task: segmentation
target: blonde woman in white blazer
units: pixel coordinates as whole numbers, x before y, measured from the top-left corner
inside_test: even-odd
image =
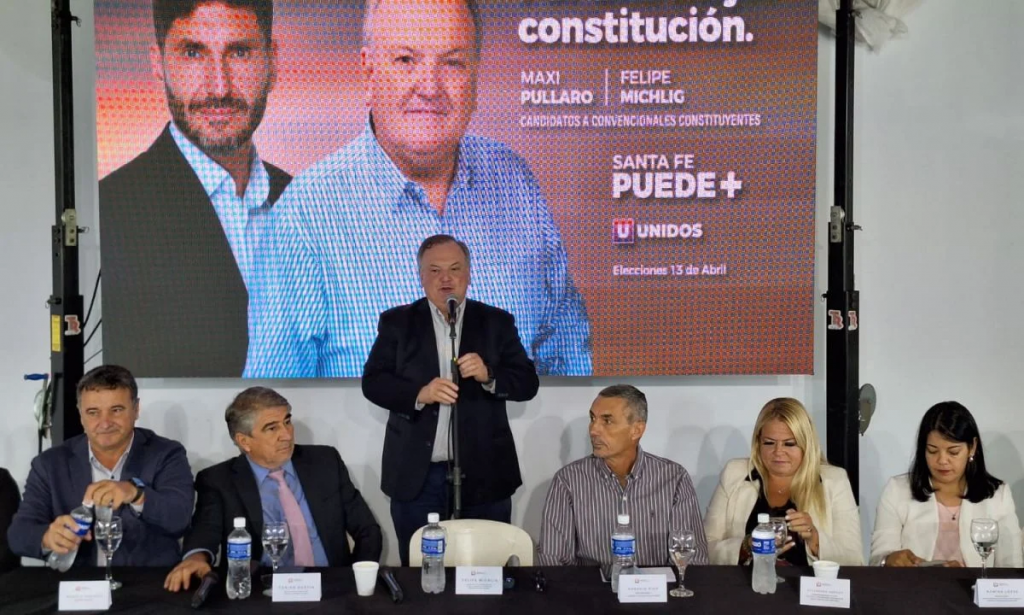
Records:
[[[765,405],[757,420],[751,442],[751,457],[729,461],[723,471],[705,517],[705,530],[712,564],[724,565],[746,563],[749,559],[749,538],[758,511],[786,516],[791,538],[778,552],[780,560],[796,565],[806,565],[820,559],[836,561],[844,565],[864,565],[859,513],[846,472],[840,468],[831,466],[823,459],[817,434],[809,415],[800,402],[790,398],[778,398]]]
[[[915,566],[925,562],[943,561],[946,566],[981,567],[982,562],[971,541],[971,520],[983,518],[992,519],[998,523],[999,537],[992,563],[1000,567],[1022,567],[1021,532],[1011,493],[1007,485],[987,472],[979,431],[973,417],[965,407],[956,402],[943,402],[932,407],[924,416],[919,430],[915,457],[910,473],[890,478],[879,501],[871,544],[871,564],[895,567]]]

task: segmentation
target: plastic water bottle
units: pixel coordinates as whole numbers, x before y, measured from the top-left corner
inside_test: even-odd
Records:
[[[447,534],[445,529],[439,525],[439,513],[429,513],[428,518],[428,525],[422,530],[421,551],[422,555],[421,574],[421,583],[424,593],[434,593],[438,594],[444,592],[446,583],[444,565],[444,558]]]
[[[619,513],[617,517],[617,523],[611,538],[611,547],[613,562],[611,574],[612,593],[618,593],[618,583],[620,575],[629,575],[635,573],[636,560],[635,543],[635,536],[630,524],[630,515]]]
[[[776,539],[774,531],[769,522],[769,515],[761,512],[758,516],[758,524],[754,529],[751,536],[751,549],[753,556],[753,565],[752,586],[754,591],[760,594],[774,594],[777,586],[775,569],[776,557]]]
[[[83,501],[82,505],[71,511],[70,516],[74,519],[77,526],[74,530],[75,534],[80,537],[84,537],[89,531],[93,525],[94,517],[92,509],[94,502],[87,501]],[[47,565],[51,568],[64,572],[71,568],[76,558],[77,552],[76,548],[63,555],[61,555],[54,551],[49,554],[47,561]]]
[[[242,517],[235,517],[233,521],[234,530],[229,534],[227,541],[227,549],[228,567],[226,592],[229,599],[245,599],[249,597],[251,592],[251,575],[250,566],[252,538],[245,529],[246,519]]]

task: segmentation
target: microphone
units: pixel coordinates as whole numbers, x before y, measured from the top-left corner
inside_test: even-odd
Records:
[[[547,587],[547,581],[543,571],[538,569],[534,572],[533,577],[534,582],[535,586],[535,590],[539,593],[545,592]]]
[[[448,325],[455,325],[457,318],[457,310],[458,302],[457,297],[453,294],[449,294],[446,298],[446,303],[448,310]]]
[[[505,563],[505,567],[503,583],[504,589],[509,590],[514,589],[516,584],[516,576],[511,569],[520,567],[520,560],[518,556],[514,554],[512,554]]]
[[[195,593],[190,606],[194,609],[200,608],[207,598],[209,593],[213,587],[219,583],[219,574],[212,570],[204,576],[199,587]]]
[[[379,571],[379,575],[387,587],[394,603],[398,604],[402,602],[404,598],[403,590],[395,578],[391,569],[382,567]]]

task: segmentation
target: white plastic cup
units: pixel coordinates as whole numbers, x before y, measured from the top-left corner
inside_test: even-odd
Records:
[[[353,564],[353,571],[356,583],[357,595],[365,597],[372,596],[376,585],[379,568],[379,563],[370,561],[361,561]]]
[[[825,560],[819,560],[812,563],[815,578],[834,579],[838,578],[838,574],[840,566],[837,562]]]

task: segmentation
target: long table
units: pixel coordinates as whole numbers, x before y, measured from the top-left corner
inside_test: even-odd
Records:
[[[607,584],[601,582],[597,568],[541,568],[548,584],[545,593],[537,593],[530,578],[535,568],[517,569],[517,587],[501,596],[455,596],[454,591],[454,570],[449,568],[445,594],[428,596],[420,590],[420,569],[394,569],[406,597],[403,603],[395,605],[381,582],[372,597],[357,597],[351,568],[322,569],[323,599],[318,603],[275,603],[260,594],[260,581],[255,578],[252,597],[242,601],[227,600],[223,586],[217,587],[201,610],[208,613],[270,614],[293,613],[371,613],[403,615],[522,613],[532,615],[552,613],[707,613],[740,614],[837,613],[836,609],[799,607],[799,577],[812,575],[810,569],[778,568],[785,581],[773,595],[757,595],[751,589],[750,568],[716,566],[694,567],[688,569],[686,585],[696,593],[693,598],[670,598],[667,604],[620,605]],[[893,569],[847,567],[840,570],[840,578],[851,579],[851,611],[873,615],[922,613],[927,614],[978,612],[972,601],[971,586],[981,571],[974,569]],[[103,580],[102,569],[74,569],[63,575],[44,568],[25,568],[0,576],[0,615],[38,615],[57,612],[57,589],[60,580]],[[190,607],[192,592],[170,593],[161,588],[166,570],[150,569],[115,569],[114,577],[124,583],[124,587],[114,592],[112,613],[158,614],[195,613]],[[989,571],[992,578],[1024,578],[1023,570],[1001,569]]]

